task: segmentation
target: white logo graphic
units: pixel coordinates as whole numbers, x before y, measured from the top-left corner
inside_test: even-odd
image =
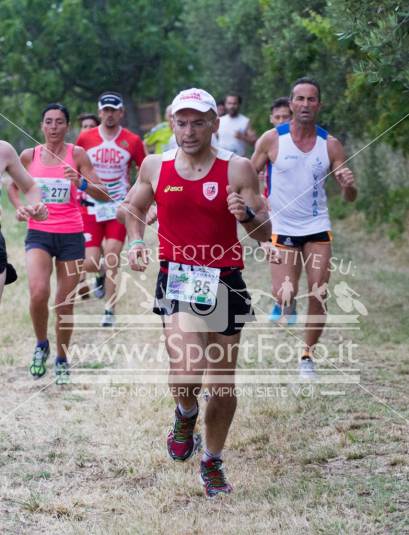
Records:
[[[218,183],[216,182],[207,182],[203,184],[203,193],[206,199],[210,201],[215,199],[218,193]]]
[[[336,297],[336,301],[338,305],[344,312],[349,313],[356,310],[360,314],[365,316],[368,315],[368,311],[364,304],[359,301],[356,297],[361,297],[358,293],[348,286],[347,282],[341,281],[334,288],[334,292]]]

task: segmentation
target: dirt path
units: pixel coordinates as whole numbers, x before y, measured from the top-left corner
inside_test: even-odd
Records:
[[[401,250],[367,236],[357,220],[337,226],[334,255],[338,262],[330,286],[346,280],[369,311],[354,331],[327,330],[323,338],[330,355],[321,365],[322,373],[337,372],[337,368],[358,369],[361,385],[333,384],[330,389],[345,392],[341,395],[323,395],[323,385],[310,389],[281,383],[252,394],[244,388],[225,452],[227,471],[236,491],[230,498],[210,502],[204,499],[198,480],[198,458],[184,465],[174,464],[166,458],[165,437],[172,420],[173,405],[166,392],[151,392],[146,384],[129,384],[129,378],[145,369],[158,368],[156,357],[162,346],[159,329],[125,328],[126,321],[111,334],[99,329],[77,331],[73,340],[79,349],[74,365],[83,369],[72,376],[83,381],[61,389],[52,383],[52,373],[34,383],[27,370],[34,341],[27,308],[27,287],[22,258],[22,230],[11,226],[11,219],[6,219],[8,249],[21,274],[18,283],[6,289],[2,306],[2,325],[0,349],[0,405],[2,409],[0,432],[0,534],[170,534],[190,535],[210,532],[224,534],[268,534],[409,533],[409,464],[408,445],[409,402],[408,396],[409,271]],[[295,344],[302,333],[257,326],[257,330],[248,328],[242,340],[255,346],[248,351],[250,357],[260,356],[259,336],[270,336],[263,345]],[[256,310],[260,318],[270,310],[268,273],[266,267],[249,257],[246,278],[249,288],[261,290]],[[125,315],[144,314],[147,297],[133,285],[128,287],[120,304],[120,312]],[[338,353],[340,335],[356,344],[356,362],[340,361]],[[276,352],[263,349],[263,367],[296,368],[295,359],[289,363],[278,362]],[[94,299],[76,307],[77,316],[101,315],[103,305]],[[123,375],[123,384],[97,383],[113,373]],[[138,281],[151,292],[156,274],[152,267],[146,280]],[[257,366],[241,357],[240,367],[244,370]],[[342,274],[351,259],[351,273]],[[134,374],[117,371],[133,367]],[[134,348],[133,359],[124,351]],[[336,306],[330,302],[330,311],[336,312]]]

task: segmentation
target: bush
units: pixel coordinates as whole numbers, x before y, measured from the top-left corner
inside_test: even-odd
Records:
[[[363,212],[368,225],[369,230],[374,230],[380,226],[385,225],[390,238],[395,239],[403,233],[407,227],[409,212],[409,161],[401,152],[391,149],[388,145],[377,143],[372,144],[360,151],[368,142],[355,142],[349,144],[348,153],[352,156],[356,154],[349,163],[356,174],[359,192],[355,208]],[[348,205],[338,197],[330,198],[330,205],[331,213],[334,218],[344,218],[353,211],[352,205]]]

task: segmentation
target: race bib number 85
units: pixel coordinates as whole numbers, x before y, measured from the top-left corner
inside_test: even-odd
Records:
[[[215,305],[220,273],[220,269],[201,266],[192,266],[171,262],[169,262],[166,295],[167,299],[207,305]]]

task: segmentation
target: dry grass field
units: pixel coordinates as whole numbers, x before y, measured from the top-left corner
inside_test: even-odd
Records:
[[[329,357],[320,364],[321,374],[341,368],[359,368],[360,384],[317,384],[312,387],[282,382],[252,393],[243,389],[224,455],[227,474],[236,491],[230,496],[213,501],[205,500],[198,478],[198,457],[182,465],[169,461],[166,451],[166,435],[173,418],[173,402],[163,387],[156,390],[147,371],[145,384],[131,383],[141,369],[155,369],[157,355],[163,347],[159,330],[121,323],[112,332],[101,329],[77,329],[72,340],[79,350],[73,361],[73,384],[62,387],[54,385],[52,373],[34,382],[27,371],[35,341],[28,312],[27,280],[24,271],[23,242],[24,230],[7,211],[3,221],[10,256],[20,275],[17,283],[5,289],[1,308],[0,361],[0,533],[18,535],[128,535],[277,534],[288,535],[311,534],[409,534],[409,355],[409,259],[406,244],[391,245],[381,237],[368,236],[359,217],[336,224],[334,255],[346,263],[352,260],[352,272],[344,276],[337,268],[332,277],[331,286],[342,280],[348,281],[368,310],[368,315],[360,318],[359,329],[351,331],[326,330],[322,339],[329,351]],[[268,331],[252,328],[245,329],[242,342],[253,343],[262,333],[272,335],[271,345],[295,344],[302,331],[270,327]],[[249,287],[268,293],[270,285],[267,266],[249,257],[244,275]],[[118,312],[129,317],[146,309],[148,297],[130,283],[120,302]],[[337,354],[341,336],[354,342],[355,363],[341,362]],[[102,302],[93,299],[78,304],[75,312],[79,316],[102,314]],[[296,361],[276,363],[272,348],[270,357],[265,351],[264,367],[296,368]],[[261,293],[256,312],[262,319],[271,307],[271,299]],[[152,295],[157,266],[151,265],[145,280],[138,279]],[[130,360],[125,349],[138,347],[143,358]],[[240,360],[241,370],[261,366]],[[250,352],[257,357],[257,345]],[[50,327],[50,340],[56,339]],[[331,300],[330,311],[336,308]]]

